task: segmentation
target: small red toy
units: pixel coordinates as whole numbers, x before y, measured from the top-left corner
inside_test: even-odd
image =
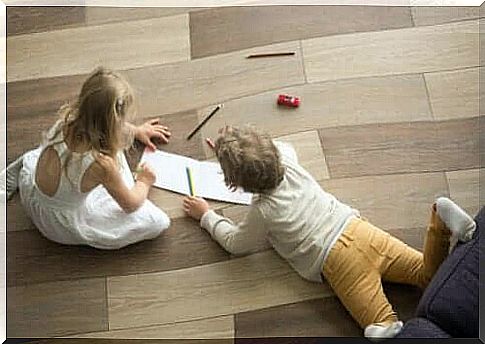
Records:
[[[287,94],[282,94],[278,96],[278,100],[277,101],[278,105],[284,105],[290,107],[298,107],[300,103],[300,98],[295,96],[285,95]]]

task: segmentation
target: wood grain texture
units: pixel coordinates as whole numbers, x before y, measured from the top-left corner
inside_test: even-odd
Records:
[[[234,338],[234,318],[231,314],[230,316],[225,316],[172,324],[137,328],[123,330],[119,330],[100,332],[95,332],[73,336],[77,338],[100,338],[123,339],[170,339],[174,340],[187,339],[209,339]]]
[[[302,41],[306,75],[309,82],[382,75],[428,72],[478,66],[479,48],[478,20],[460,22],[441,25],[365,33],[361,33],[310,39]]]
[[[106,298],[105,282],[104,278],[39,284],[26,286],[7,288],[7,332],[9,337],[21,337],[25,338],[48,337],[88,331],[100,331],[108,329],[108,323],[105,296]]]
[[[85,22],[85,11],[83,7],[79,7],[39,6],[18,6],[20,7],[7,6],[6,16],[7,36],[47,31],[58,29],[80,26]]]
[[[329,171],[332,178],[401,173],[437,171],[447,171],[461,169],[479,168],[479,136],[478,117],[474,118],[445,121],[381,124],[321,129],[320,133]]]
[[[225,262],[169,272],[108,278],[108,299],[110,319],[110,329],[116,329],[193,320],[230,314],[305,300],[324,296],[330,292],[328,285],[308,282],[297,275],[273,250]]]
[[[200,228],[198,223],[188,218],[172,219],[171,226],[158,237],[154,239],[141,242],[115,251],[99,250],[85,246],[73,246],[57,244],[46,239],[36,230],[12,232],[7,232],[7,282],[9,286],[23,285],[44,282],[97,277],[127,275],[180,269],[228,260],[230,256],[211,239],[209,234]]]
[[[135,21],[69,29],[24,35],[7,37],[7,80],[11,81],[88,73],[97,66],[104,65],[114,69],[127,69],[180,61],[186,61],[190,58],[189,53],[189,41],[188,14],[170,17],[158,18]],[[166,33],[161,36],[160,32]]]
[[[329,296],[322,299],[310,300],[292,304],[236,314],[235,321],[236,338],[255,337],[363,337],[363,331],[353,319],[336,296]],[[416,288],[400,285],[385,284],[384,289],[388,298],[401,321],[408,321],[413,315],[421,294]]]
[[[140,68],[120,72],[128,79],[135,91],[138,105],[138,117],[143,118],[189,111],[233,98],[240,97],[274,88],[280,88],[289,85],[305,83],[300,55],[270,60],[247,61],[244,57],[247,53],[261,52],[262,47],[246,51],[212,57],[190,62],[178,63],[153,67]],[[19,117],[52,114],[65,102],[76,97],[87,75],[79,75],[49,78],[8,83],[7,102],[8,120]],[[299,48],[296,42],[273,45],[270,49],[276,51],[282,51]]]
[[[446,119],[471,117],[475,117],[479,115],[479,73],[484,73],[484,68],[471,68],[461,70],[431,73],[425,73],[424,75],[429,93],[430,101],[434,117],[441,120]]]
[[[411,7],[412,15],[414,23],[418,26],[440,24],[448,22],[459,21],[478,18],[480,15],[480,8],[473,6],[459,7],[461,6],[420,6],[416,7]]]
[[[246,7],[232,7],[212,8],[207,10],[190,13],[191,54],[192,58],[197,58],[274,43],[314,37],[356,32],[408,27],[412,26],[410,11],[408,7],[370,6],[250,6]]]
[[[395,76],[336,81],[285,88],[262,93],[225,102],[223,109],[212,118],[202,129],[202,137],[216,137],[218,129],[226,125],[242,126],[247,123],[252,124],[260,129],[268,132],[274,137],[319,128],[376,123],[427,120],[432,119],[426,94],[425,84],[421,75],[407,75],[405,76]],[[289,108],[278,106],[276,102],[278,94],[289,94],[301,97],[301,105],[297,108]],[[200,120],[211,110],[213,106],[202,109],[198,112]]]
[[[12,231],[36,230],[35,226],[30,219],[21,204],[19,193],[16,193],[12,199],[7,203],[6,208],[6,223],[8,232]]]
[[[191,11],[201,10],[201,8],[194,7],[190,8],[184,7],[104,7],[102,2],[95,2],[88,0],[86,0],[85,15],[85,25],[96,25],[117,22],[121,22],[138,20],[152,18],[157,18],[171,16],[188,13]]]
[[[406,230],[415,228],[420,229],[427,228],[431,206],[437,197],[449,195],[448,189],[444,173],[438,172],[436,173],[428,173],[393,175],[374,176],[324,180],[319,183],[324,190],[333,194],[341,201],[359,210],[362,215],[375,225],[385,230],[396,229]]]
[[[123,340],[122,343],[137,344],[233,344],[234,340],[230,338],[225,339],[131,339]],[[47,339],[30,342],[28,343],[35,344],[116,344],[120,343],[120,339],[116,338],[115,339],[103,338],[96,339],[92,338],[50,338],[52,339]]]
[[[473,170],[454,171],[446,172],[446,176],[449,184],[451,199],[455,202],[473,217],[477,214],[481,207],[485,204],[483,196],[484,194],[483,187],[480,182],[484,178],[485,169],[471,169]]]
[[[303,69],[298,42],[290,42],[262,47],[200,59],[194,61],[130,70],[125,73],[139,94],[140,114],[146,117],[150,115],[180,112],[199,108],[231,99],[253,94],[271,89],[304,83]],[[269,50],[276,52],[281,51],[297,51],[297,55],[271,59],[259,59],[249,60],[244,57],[249,54],[258,53]]]

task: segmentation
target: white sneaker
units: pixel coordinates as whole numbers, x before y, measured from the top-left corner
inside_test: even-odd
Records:
[[[22,156],[16,160],[8,165],[6,169],[0,172],[0,194],[2,197],[5,195],[7,201],[11,199],[17,190],[18,188],[18,180],[20,171],[23,165],[23,156]]]
[[[465,242],[471,240],[476,228],[476,224],[473,219],[466,212],[450,199],[445,197],[440,197],[435,202],[438,215],[452,233],[452,237],[457,239],[458,241]]]
[[[367,338],[371,340],[376,341],[388,338],[392,338],[396,336],[402,329],[403,325],[403,321],[397,321],[390,324],[385,324],[377,323],[369,325],[365,328],[364,335]]]

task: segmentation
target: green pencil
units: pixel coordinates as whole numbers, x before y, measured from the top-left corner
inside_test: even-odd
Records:
[[[189,167],[186,167],[186,170],[188,182],[190,194],[191,196],[195,196],[194,185],[191,171]]]

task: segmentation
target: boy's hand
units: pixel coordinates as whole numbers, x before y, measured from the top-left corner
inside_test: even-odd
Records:
[[[192,196],[188,196],[183,198],[183,208],[187,215],[198,221],[201,219],[201,218],[210,208],[208,204],[204,199],[197,197]]]
[[[152,119],[137,127],[136,126],[135,135],[136,139],[137,139],[144,144],[151,150],[153,151],[156,149],[156,145],[152,143],[151,138],[156,138],[160,139],[164,143],[168,143],[171,133],[168,127],[160,125],[158,119]]]

